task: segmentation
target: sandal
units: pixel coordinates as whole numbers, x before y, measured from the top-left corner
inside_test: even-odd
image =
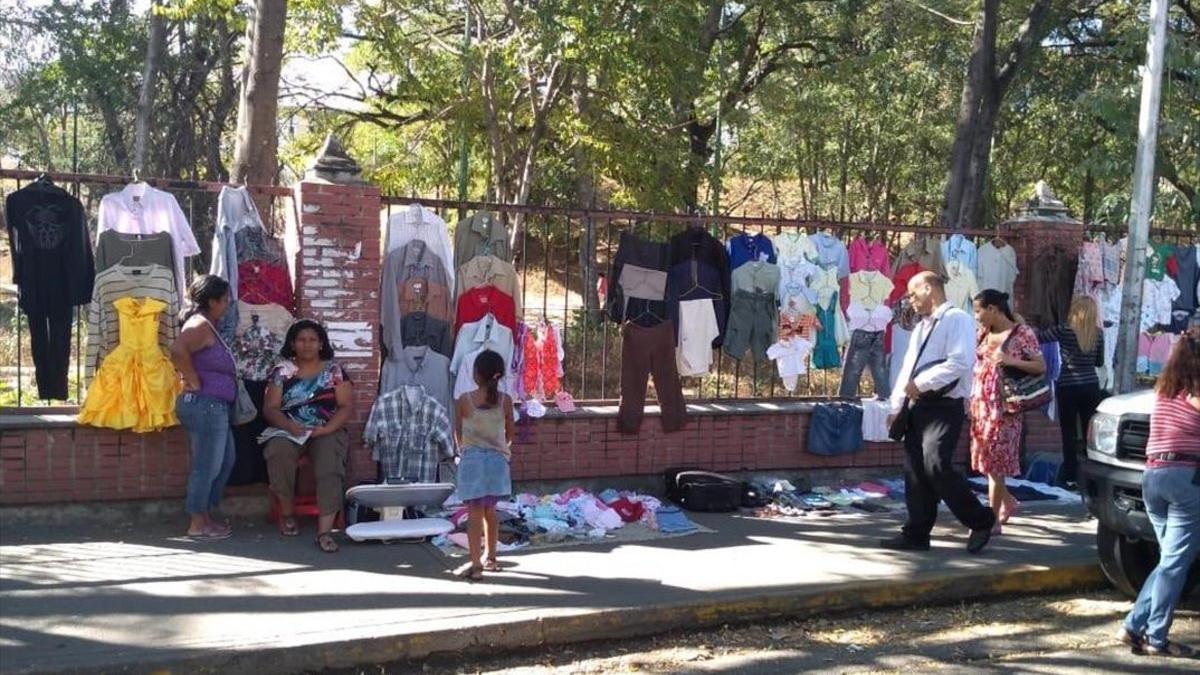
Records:
[[[318,533],[315,541],[320,550],[326,553],[335,553],[340,549],[337,543],[334,539],[332,531],[325,531],[327,532]]]
[[[486,560],[482,567],[483,570],[489,572],[500,572],[504,570],[505,566],[501,565],[496,558],[491,558]]]
[[[483,567],[469,564],[459,569],[455,574],[458,578],[469,581],[478,581],[483,579]]]
[[[294,516],[282,516],[279,521],[278,525],[279,533],[283,536],[298,536],[300,532],[297,520]]]

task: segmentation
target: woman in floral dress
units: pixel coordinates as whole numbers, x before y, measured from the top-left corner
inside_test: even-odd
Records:
[[[988,288],[974,297],[974,315],[980,326],[973,390],[970,406],[971,462],[974,470],[987,475],[989,483],[989,502],[998,519],[993,534],[999,534],[1001,527],[1019,507],[1019,502],[1007,491],[1006,477],[1020,475],[1019,454],[1023,422],[1023,415],[1006,413],[1001,394],[1000,380],[1003,367],[1012,367],[1031,374],[1045,373],[1045,366],[1035,331],[1018,320],[1009,307],[1007,294]]]

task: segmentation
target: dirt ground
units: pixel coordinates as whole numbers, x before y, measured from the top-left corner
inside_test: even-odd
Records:
[[[1113,640],[1120,620],[1131,604],[1114,592],[1103,592],[1020,598],[990,602],[918,608],[739,626],[726,626],[711,630],[667,634],[651,638],[548,648],[539,652],[432,657],[421,663],[397,663],[337,672],[344,675],[423,672],[428,673],[579,674],[604,673],[770,673],[795,672],[882,673],[919,672],[1139,672],[1200,672],[1200,662],[1180,663],[1132,655]],[[1177,613],[1172,638],[1200,643],[1200,597],[1191,597]]]

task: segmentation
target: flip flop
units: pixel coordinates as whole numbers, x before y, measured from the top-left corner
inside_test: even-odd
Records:
[[[332,531],[325,531],[327,532],[318,533],[316,537],[315,542],[319,549],[325,553],[336,553],[340,548],[335,540],[334,540]]]
[[[482,565],[482,570],[488,572],[502,572],[507,566],[500,563],[495,559],[489,559]]]
[[[294,516],[284,516],[279,519],[278,526],[279,533],[283,536],[287,536],[291,537],[299,535],[299,529],[298,522]]]

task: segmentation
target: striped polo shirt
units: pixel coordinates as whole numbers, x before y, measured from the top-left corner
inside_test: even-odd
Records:
[[[1146,448],[1147,466],[1151,468],[1169,466],[1200,466],[1200,412],[1188,402],[1186,393],[1182,393],[1172,398],[1157,396],[1151,418],[1150,433]],[[1182,461],[1177,460],[1168,462],[1157,458],[1163,453],[1188,456]]]
[[[1093,349],[1088,352],[1082,350],[1073,329],[1065,325],[1059,325],[1039,332],[1039,342],[1058,342],[1061,354],[1061,368],[1057,383],[1058,387],[1090,386],[1088,385],[1100,386],[1096,368],[1104,366],[1103,335],[1098,333]]]
[[[176,290],[176,276],[171,270],[161,265],[152,264],[141,266],[116,265],[96,274],[92,303],[88,307],[85,362],[85,380],[89,383],[105,357],[117,346],[119,339],[119,316],[114,306],[115,301],[123,297],[152,298],[166,304],[167,308],[159,317],[158,337],[160,346],[168,349],[179,334],[179,295]]]

